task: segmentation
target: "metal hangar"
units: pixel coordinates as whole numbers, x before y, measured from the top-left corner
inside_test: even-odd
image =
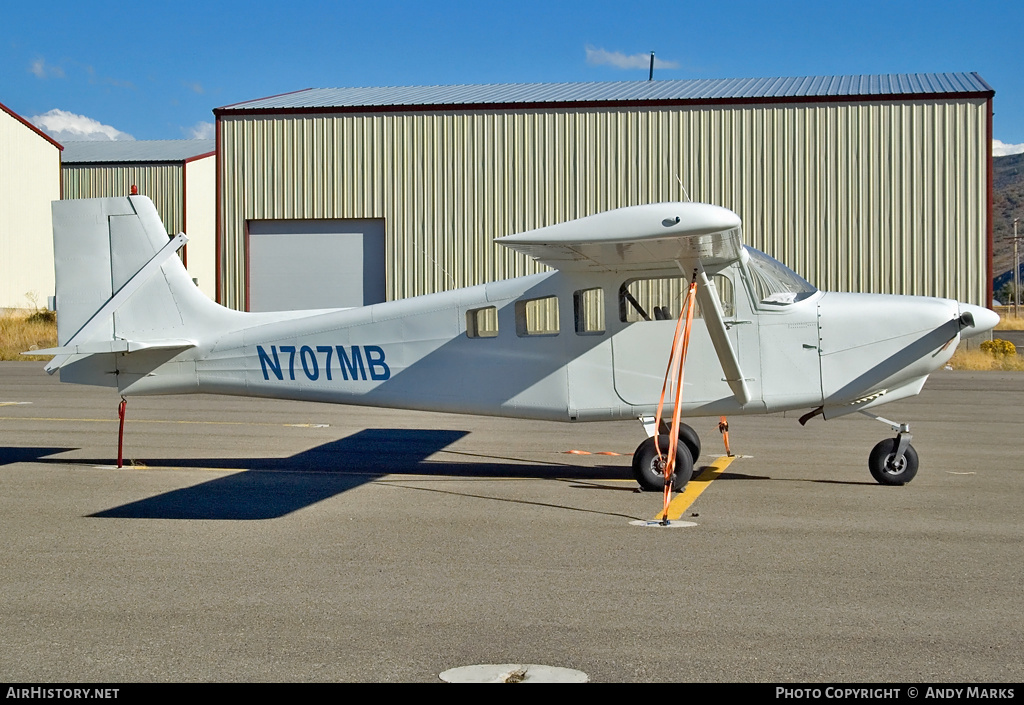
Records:
[[[744,241],[775,256],[822,289],[943,296],[977,304],[990,302],[992,89],[977,73],[922,74],[593,83],[312,89],[216,108],[217,172],[217,299],[230,307],[255,310],[359,305],[459,287],[535,271],[535,264],[492,243],[491,239],[627,205],[688,199],[726,206],[743,217]]]
[[[215,140],[125,140],[121,141],[70,141],[65,144],[61,167],[62,198],[67,199],[120,196],[128,195],[132,187],[152,199],[169,234],[186,233],[190,238],[181,255],[191,276],[203,292],[212,298],[216,295],[215,199],[215,177],[216,171]]]

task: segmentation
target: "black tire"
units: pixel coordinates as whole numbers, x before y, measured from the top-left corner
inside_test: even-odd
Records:
[[[871,452],[868,463],[871,474],[878,483],[885,485],[903,485],[909,482],[916,476],[919,464],[919,459],[916,451],[911,444],[907,446],[901,463],[897,464],[892,463],[898,442],[893,438],[883,440],[876,445]]]
[[[681,441],[685,444],[690,453],[693,464],[695,465],[701,454],[701,442],[697,433],[693,428],[685,424],[680,424],[679,437]]]
[[[664,491],[664,475],[655,445],[655,438],[651,437],[643,441],[637,448],[633,456],[632,465],[635,478],[644,491]],[[693,461],[687,448],[683,443],[677,444],[673,488],[677,491],[681,490],[692,477],[693,469]],[[662,456],[666,457],[670,446],[670,437],[666,435],[658,435],[657,441],[662,450]]]

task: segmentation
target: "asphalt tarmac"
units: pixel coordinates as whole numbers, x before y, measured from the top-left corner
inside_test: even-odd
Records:
[[[131,398],[124,437],[126,468],[116,469],[118,395],[113,390],[60,384],[36,363],[0,364],[0,682],[375,681],[436,682],[447,669],[476,664],[537,664],[578,669],[595,682],[734,682],[1011,683],[1024,681],[1024,524],[1021,506],[1024,499],[1024,373],[937,372],[920,396],[876,409],[885,417],[910,423],[922,465],[916,480],[902,488],[877,485],[867,471],[867,453],[890,429],[861,415],[800,426],[795,416],[731,417],[732,463],[684,513],[690,528],[643,528],[629,522],[654,518],[663,506],[660,494],[635,492],[628,457],[644,435],[638,422],[571,425],[211,396]],[[716,418],[691,420],[705,444],[699,467],[723,454]]]

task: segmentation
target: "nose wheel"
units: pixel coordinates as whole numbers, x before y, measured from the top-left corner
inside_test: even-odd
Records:
[[[918,453],[910,443],[912,437],[909,431],[909,425],[896,423],[863,411],[861,413],[881,422],[889,424],[897,433],[895,438],[886,439],[875,445],[869,456],[868,465],[873,478],[879,483],[885,485],[903,485],[909,482],[916,476],[919,465]]]
[[[900,439],[884,439],[876,445],[871,452],[868,463],[871,474],[878,483],[885,485],[903,485],[912,480],[916,475],[919,463],[917,452],[908,442],[901,455],[899,451]]]

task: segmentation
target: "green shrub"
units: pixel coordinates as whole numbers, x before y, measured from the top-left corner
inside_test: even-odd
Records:
[[[994,340],[982,342],[979,347],[984,352],[998,358],[1003,357],[1007,357],[1016,355],[1016,348],[1011,342],[1000,339],[992,339]]]
[[[54,323],[56,320],[56,312],[44,309],[38,309],[27,317],[27,322],[32,323]]]

